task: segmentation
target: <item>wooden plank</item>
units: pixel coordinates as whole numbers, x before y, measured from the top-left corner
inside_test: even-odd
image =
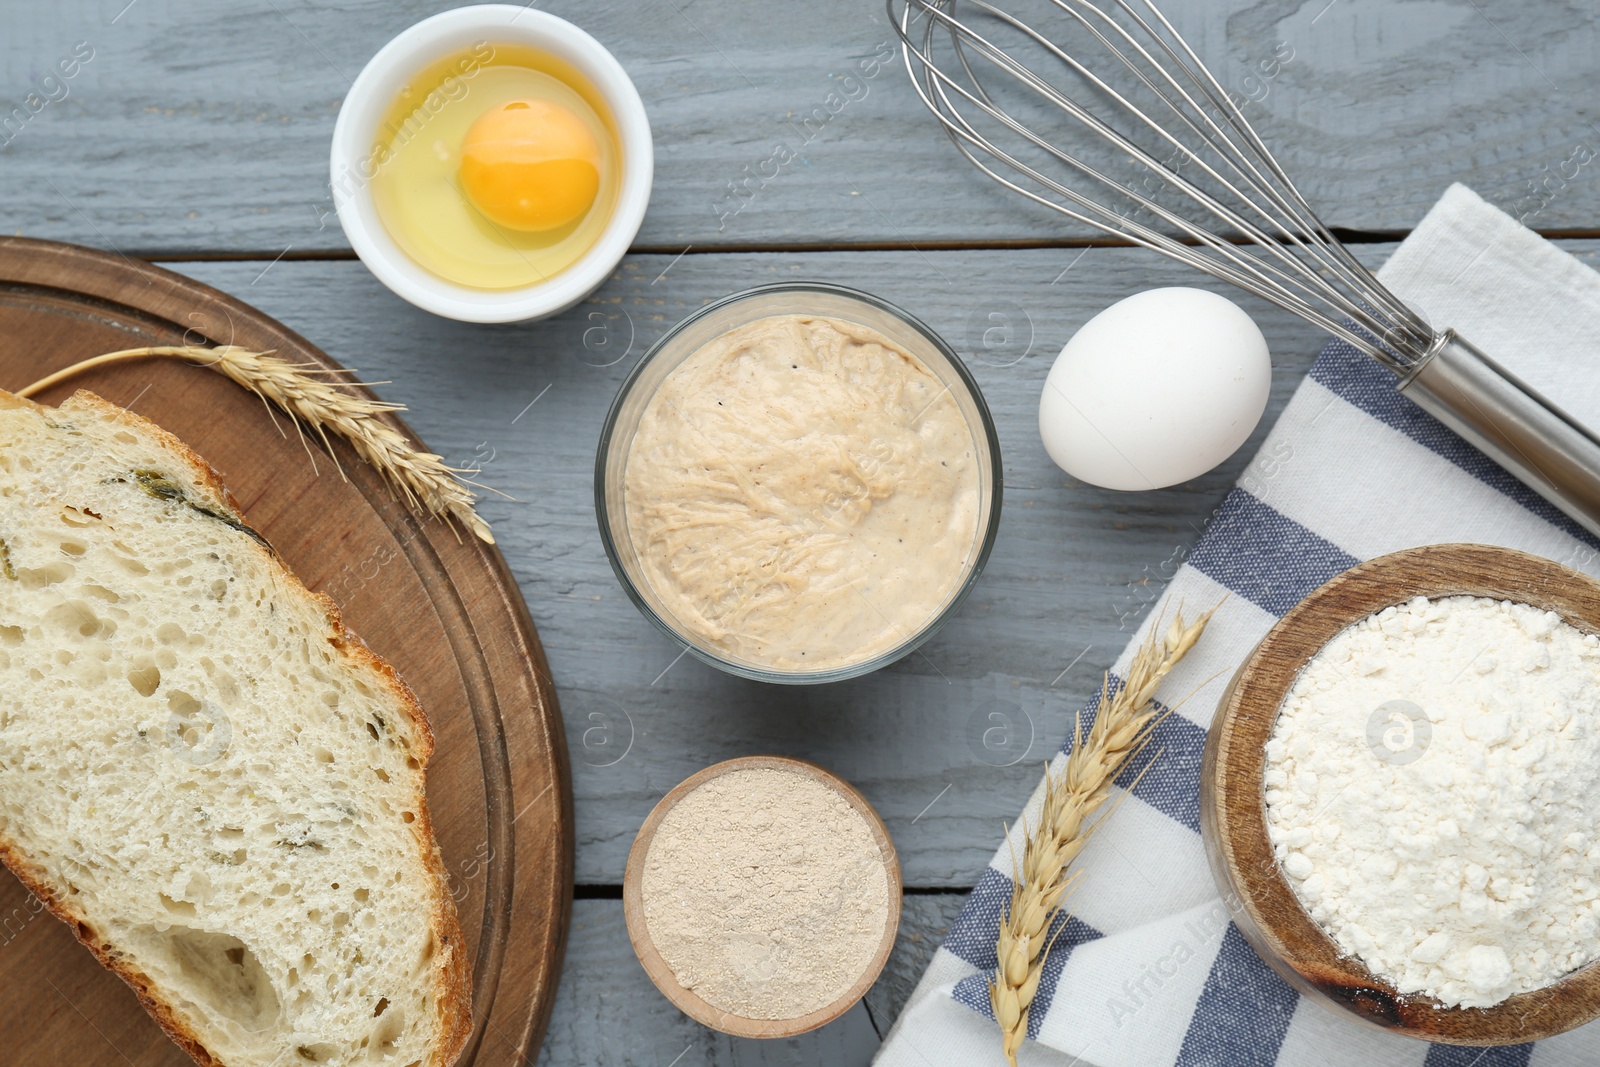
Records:
[[[735,1038],[709,1030],[675,1009],[652,985],[630,949],[620,900],[586,899],[575,901],[566,965],[546,1041],[538,1061],[539,1065],[576,1064],[639,1065],[643,1067],[771,1067],[827,1064],[831,1067],[865,1067],[901,1009],[964,898],[961,894],[907,896],[899,938],[884,974],[862,1003],[825,1028],[778,1042]]]
[[[901,924],[895,948],[880,978],[865,999],[872,1020],[880,1034],[885,1035],[901,1013],[966,900],[966,893],[909,894],[904,897]]]
[[[1014,817],[1080,706],[1249,457],[1322,343],[1314,330],[1258,301],[1239,298],[1262,326],[1277,362],[1269,416],[1247,445],[1221,468],[1185,486],[1143,494],[1120,494],[1079,485],[1051,464],[1036,436],[1037,397],[1054,353],[1091,314],[1138,289],[1195,280],[1176,266],[1134,249],[1014,252],[741,254],[631,257],[597,297],[550,322],[486,329],[437,319],[402,304],[354,263],[194,263],[183,269],[259,305],[383,386],[380,395],[412,404],[409,420],[422,437],[456,463],[483,462],[483,480],[517,497],[483,504],[539,628],[556,679],[573,759],[579,884],[619,885],[631,837],[659,798],[684,777],[720,759],[763,752],[820,762],[859,787],[883,815],[898,846],[908,887],[969,887],[998,844],[1000,822]],[[988,569],[960,614],[917,655],[872,676],[828,687],[778,687],[737,680],[678,653],[624,597],[602,552],[592,510],[593,455],[604,414],[627,367],[665,329],[702,302],[752,284],[804,276],[867,288],[921,316],[967,355],[997,420],[1007,472],[1002,530]],[[972,343],[991,314],[1007,314],[1018,328],[1011,346],[983,350]],[[1600,242],[1566,242],[1565,247],[1594,263]],[[1362,247],[1366,260],[1380,262],[1392,246]]]
[[[4,117],[5,230],[139,252],[254,251],[268,256],[346,249],[327,194],[327,157],[333,122],[350,80],[388,38],[444,5],[437,0],[355,0],[337,6],[297,0],[218,5],[189,0],[69,0],[41,8],[0,37],[0,117]],[[998,189],[960,160],[916,99],[898,62],[882,64],[895,39],[878,0],[752,6],[739,0],[603,4],[550,0],[540,8],[574,19],[614,50],[636,81],[650,111],[657,144],[656,193],[639,242],[653,248],[1043,239],[1084,232]],[[1600,141],[1590,85],[1600,58],[1600,25],[1578,0],[1530,4],[1504,0],[1457,6],[1436,0],[1171,0],[1166,6],[1228,87],[1257,100],[1248,110],[1299,185],[1332,225],[1397,232],[1411,227],[1451,181],[1461,180],[1546,232],[1600,225],[1600,183],[1593,181]],[[94,53],[69,80],[44,81],[81,41]]]

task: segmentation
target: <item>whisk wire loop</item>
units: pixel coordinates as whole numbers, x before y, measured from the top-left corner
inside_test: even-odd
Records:
[[[1283,262],[1296,273],[1285,274],[1268,264],[1260,264],[1292,289],[1304,284],[1303,267],[1270,236],[1246,218],[1225,206],[1201,187],[1183,178],[1180,171],[1174,170],[1165,178],[1178,184],[1186,194]],[[974,43],[987,58],[1011,71],[1043,95],[1124,151],[1139,152],[1138,147],[1088,111],[1067,98],[1009,57],[996,52],[988,41],[980,39]],[[1272,223],[1282,238],[1299,243],[1297,235],[1274,219],[1235,187],[1200,156],[1141,114],[1140,118],[1174,146],[1174,157],[1182,152],[1235,197],[1253,208],[1258,215]],[[1227,258],[1233,258],[1232,246],[1152,201],[1146,209]],[[1125,191],[1115,179],[1085,165],[1016,124],[1008,115],[1001,119],[1036,145],[1119,192]],[[1338,289],[1319,276],[1310,280],[1323,299],[1335,304],[1346,316],[1361,314]],[[1001,19],[1021,29],[1078,71],[1084,69],[1078,62],[989,4],[974,0],[974,5],[997,13]],[[1130,111],[1135,110],[1120,94],[1089,72],[1084,71],[1088,78]],[[1210,143],[1206,134],[1195,127],[1186,115],[1174,107],[1177,117]],[[1122,55],[1106,38],[1085,21],[1085,25],[1116,54]],[[957,109],[940,85],[942,101],[953,111]],[[1140,73],[1141,80],[1155,89],[1153,84]],[[1239,257],[1239,264],[1250,264],[1247,258]],[[1065,10],[1066,5],[1056,0]],[[970,71],[970,64],[963,64]]]
[[[1338,240],[1308,205],[1229,94],[1160,10],[1145,0],[1148,19],[1127,0],[1113,0],[1115,8],[1085,0],[1044,0],[1045,10],[1093,42],[1134,79],[1128,89],[1153,98],[1155,116],[1049,33],[989,0],[887,0],[913,87],[963,156],[990,178],[1037,203],[1106,233],[1148,248],[1268,299],[1400,372],[1424,358],[1436,338],[1432,327],[1385,288]],[[1023,120],[1021,108],[999,90],[1024,88],[1021,106],[1044,104],[1094,135],[1088,140],[1144,170],[1143,189],[1119,179]],[[1062,65],[1083,83],[1083,92],[1065,90],[1012,51],[1038,54]],[[1232,232],[1224,236],[1157,198],[1174,196]],[[1127,205],[1120,213],[1104,200],[1107,195]],[[1041,167],[1064,164],[1066,173],[1048,173]],[[938,45],[948,36],[948,57]],[[1098,112],[1089,99],[1111,108]]]
[[[1361,286],[1366,297],[1375,297],[1385,312],[1406,322],[1430,348],[1438,336],[1418,314],[1380,283],[1366,266],[1360,263],[1315,214],[1293,181],[1244,116],[1241,109],[1153,2],[1144,4],[1166,31],[1165,35],[1154,32],[1126,0],[1117,0],[1117,4],[1159,41],[1165,54],[1194,81],[1250,148],[1250,155],[1239,153],[1254,168],[1257,163],[1269,170],[1272,180],[1262,179],[1261,185],[1286,214],[1290,215],[1295,228],[1286,232],[1292,237],[1299,231],[1313,232],[1318,239],[1310,247],[1320,256],[1325,251],[1334,262],[1329,264],[1352,284]]]

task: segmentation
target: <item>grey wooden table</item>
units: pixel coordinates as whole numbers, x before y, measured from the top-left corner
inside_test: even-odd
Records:
[[[1272,403],[1257,436],[1220,469],[1181,487],[1130,496],[1084,487],[1051,465],[1036,436],[1036,400],[1054,353],[1091,314],[1137,289],[1198,281],[1146,252],[1108,246],[1014,201],[960,162],[920,108],[896,63],[847,86],[858,61],[888,55],[893,37],[878,0],[535,0],[595,34],[628,68],[649,108],[657,146],[656,192],[633,253],[586,303],[549,321],[512,327],[470,326],[430,317],[387,293],[352,256],[332,213],[326,162],[333,121],[350,80],[386,39],[445,4],[419,0],[67,0],[49,5],[5,0],[0,16],[0,217],[7,232],[80,242],[158,261],[254,303],[384,386],[426,442],[517,499],[484,503],[542,634],[562,700],[574,770],[578,894],[561,990],[542,1065],[866,1064],[952,916],[1083,701],[1246,462],[1322,343],[1312,329],[1256,300],[1239,298],[1265,329],[1276,366]],[[968,357],[998,421],[1006,470],[1003,528],[987,571],[959,616],[919,655],[864,680],[821,688],[773,688],[729,678],[684,656],[639,616],[615,583],[595,530],[590,472],[602,415],[629,365],[671,324],[706,301],[761,281],[819,278],[869,289],[923,317]],[[1167,9],[1225,83],[1257,99],[1250,113],[1312,202],[1376,265],[1452,180],[1460,180],[1591,262],[1600,254],[1600,105],[1591,88],[1600,63],[1600,24],[1593,0],[1171,0]],[[860,1007],[823,1031],[775,1044],[732,1040],[691,1023],[655,992],[627,947],[619,888],[627,847],[650,806],[677,781],[715,760],[760,751],[813,758],[856,783],[883,814],[902,854],[907,892],[904,932],[886,974]],[[90,56],[69,81],[45,81],[58,58]],[[780,144],[794,156],[765,181],[758,177]],[[1284,46],[1294,55],[1272,78],[1260,66]]]

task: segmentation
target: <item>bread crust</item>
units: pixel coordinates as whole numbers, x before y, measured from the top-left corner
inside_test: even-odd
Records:
[[[327,641],[353,665],[370,670],[402,706],[408,728],[410,755],[417,760],[422,784],[415,797],[416,820],[410,825],[429,872],[433,875],[434,901],[430,922],[443,960],[433,992],[442,1025],[435,1057],[424,1067],[450,1067],[460,1055],[472,1033],[471,978],[459,919],[448,889],[448,876],[434,831],[426,796],[426,772],[436,741],[421,703],[393,667],[345,626],[336,603],[326,595],[309,590],[260,536],[240,535],[267,558],[281,576],[287,595],[300,597],[320,611],[328,625]],[[41,868],[30,861],[13,839],[0,832],[0,861],[59,919],[66,924],[102,965],[128,984],[153,1020],[201,1067],[228,1067],[214,1056],[160,995],[152,979],[124,958],[90,927],[86,915],[51,889]],[[0,389],[0,408],[28,405],[41,413],[78,411],[115,422],[161,447],[215,498],[209,502],[221,507],[240,524],[247,524],[241,508],[214,468],[179,438],[147,419],[82,389],[54,409]]]

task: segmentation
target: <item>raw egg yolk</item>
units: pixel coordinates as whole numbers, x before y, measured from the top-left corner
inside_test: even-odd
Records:
[[[542,231],[564,226],[583,216],[591,207],[599,189],[600,148],[593,134],[578,116],[563,106],[548,101],[517,99],[487,110],[469,128],[462,143],[460,173],[464,193],[482,213],[499,226],[522,231]]]

